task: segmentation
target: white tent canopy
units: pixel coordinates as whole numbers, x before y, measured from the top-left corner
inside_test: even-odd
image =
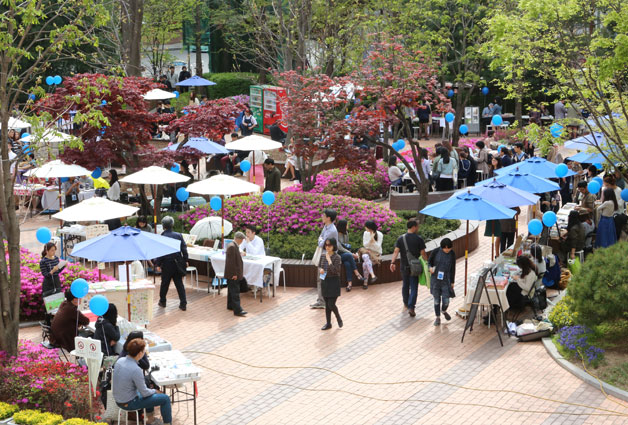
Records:
[[[187,188],[188,192],[205,195],[216,195],[221,196],[234,195],[259,192],[261,186],[227,175],[216,175],[204,180],[190,184]]]
[[[137,172],[126,176],[120,180],[121,182],[135,184],[143,184],[156,185],[180,183],[190,180],[190,177],[179,174],[159,166],[149,166]]]
[[[54,160],[47,163],[38,168],[32,170],[27,174],[40,178],[57,178],[72,177],[85,176],[91,174],[91,172],[82,166],[74,164],[68,164],[64,163],[60,160]]]
[[[81,222],[92,221],[101,221],[130,216],[136,213],[139,208],[123,204],[99,197],[95,197],[85,200],[75,205],[69,207],[53,215],[53,218],[65,221]]]
[[[144,100],[148,101],[155,100],[164,100],[169,99],[176,98],[176,94],[160,89],[153,89],[148,92],[143,96]]]
[[[280,149],[283,145],[280,143],[259,135],[251,135],[242,138],[230,143],[226,144],[224,148],[231,150],[249,151],[260,150],[262,151]]]

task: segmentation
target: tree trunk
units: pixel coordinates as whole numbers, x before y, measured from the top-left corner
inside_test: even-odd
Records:
[[[202,63],[201,40],[201,33],[202,29],[201,24],[201,6],[200,1],[196,3],[195,18],[195,44],[196,50],[195,54],[196,58],[196,75],[203,77],[202,76],[203,72]]]
[[[463,96],[462,89],[459,89],[457,94],[455,94],[455,116],[453,124],[452,139],[452,146],[458,146],[458,144],[460,137],[459,129],[463,119],[464,115],[464,110],[465,106],[463,100]]]
[[[141,34],[143,15],[143,0],[122,0],[121,15],[121,35],[123,46],[123,59],[125,63],[125,69],[128,76],[141,76],[142,72],[141,67]]]
[[[517,121],[518,125],[519,128],[523,127],[522,116],[522,98],[519,96],[515,98],[515,120]]]

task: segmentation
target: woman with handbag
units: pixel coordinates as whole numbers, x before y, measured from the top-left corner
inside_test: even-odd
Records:
[[[453,248],[452,241],[448,238],[441,239],[440,249],[432,251],[428,261],[429,269],[431,274],[430,285],[430,291],[434,299],[434,309],[436,318],[434,322],[434,326],[439,326],[441,322],[440,316],[441,312],[447,321],[451,320],[451,317],[447,311],[450,299],[456,296],[453,287],[455,279],[455,267],[456,257]]]
[[[365,222],[365,230],[363,234],[363,247],[358,251],[358,255],[362,258],[363,264],[363,289],[368,289],[368,283],[374,283],[377,279],[373,270],[373,264],[379,264],[382,251],[383,234],[379,231],[375,222],[370,220]]]
[[[45,297],[62,291],[59,276],[59,274],[65,266],[65,262],[59,268],[60,261],[56,254],[56,246],[54,242],[46,243],[42,252],[42,257],[40,261],[40,270],[44,278],[42,286],[42,296]]]
[[[333,312],[336,318],[339,327],[343,328],[343,323],[336,305],[336,301],[340,294],[340,279],[341,261],[340,257],[337,253],[337,242],[335,238],[327,238],[324,242],[325,253],[321,257],[319,263],[319,272],[321,280],[321,285],[322,293],[325,303],[326,324],[320,330],[327,330],[331,328],[331,313]]]
[[[357,268],[355,260],[359,259],[359,255],[354,254],[350,251],[351,247],[347,229],[347,220],[338,220],[336,227],[338,234],[338,252],[345,269],[347,282],[346,291],[349,292],[352,288],[352,276],[355,275],[359,281],[363,279]]]

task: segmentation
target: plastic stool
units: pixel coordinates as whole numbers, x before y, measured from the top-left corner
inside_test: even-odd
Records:
[[[126,410],[117,406],[119,407],[117,421],[118,425],[121,424],[121,413],[125,411],[125,424],[128,425],[128,419],[129,413],[134,412],[137,414],[136,420],[137,418],[136,423],[139,423],[139,412],[140,410],[132,411],[134,410]],[[143,413],[143,424],[146,425],[146,418],[147,414],[146,409],[141,409]]]
[[[191,275],[195,275],[196,283],[196,287],[195,289],[199,290],[199,285],[198,272],[197,268],[193,266],[188,266],[186,269],[186,281],[187,279],[187,273],[188,271]]]

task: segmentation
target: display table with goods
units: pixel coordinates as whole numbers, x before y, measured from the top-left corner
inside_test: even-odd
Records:
[[[197,391],[198,391],[196,382],[201,380],[201,376],[200,369],[195,366],[191,360],[186,357],[178,350],[154,353],[153,349],[150,349],[149,356],[151,364],[150,380],[163,389],[164,393],[170,394],[172,403],[193,401],[194,423],[197,424],[197,413],[196,409]],[[190,390],[186,387],[189,382],[193,386]],[[174,395],[182,395],[187,398],[181,399]]]
[[[282,265],[281,258],[270,256],[257,256],[247,255],[243,257],[243,273],[248,284],[260,288],[264,287],[263,276],[264,278],[264,269],[271,269],[273,278],[270,283],[273,288],[273,297],[275,294],[275,286],[278,284]],[[212,267],[216,276],[226,278],[224,275],[225,261],[225,253],[221,250],[215,250],[211,248],[201,247],[188,247],[188,255],[190,259],[205,262]]]
[[[129,294],[131,307],[131,318],[132,322],[142,324],[148,324],[153,317],[153,306],[155,286],[150,280],[142,279],[130,283],[130,290]],[[105,295],[110,302],[118,306],[120,315],[128,320],[128,308],[120,308],[127,305],[127,283],[118,281],[107,281],[103,282],[89,283],[89,291],[87,295],[81,299],[80,309],[85,310],[89,310],[89,302],[95,295]]]

